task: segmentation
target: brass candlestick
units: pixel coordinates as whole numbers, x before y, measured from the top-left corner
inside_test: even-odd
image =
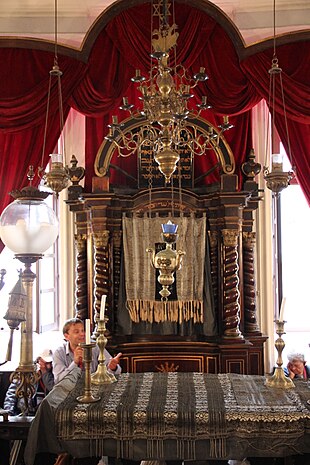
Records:
[[[99,349],[98,366],[96,372],[91,375],[91,383],[98,385],[112,383],[116,382],[116,378],[113,374],[108,372],[107,367],[105,363],[105,359],[104,350],[106,346],[107,342],[107,338],[105,336],[106,327],[105,320],[100,320],[100,318],[97,322],[97,332],[98,336],[96,340]]]
[[[91,403],[99,401],[101,397],[94,397],[91,393],[91,371],[92,353],[92,349],[97,345],[93,342],[89,343],[90,344],[82,343],[78,344],[83,348],[83,361],[85,365],[85,378],[84,395],[77,397],[77,401],[83,403]]]
[[[295,386],[293,382],[290,378],[286,376],[282,367],[283,362],[282,358],[282,354],[285,344],[281,336],[285,334],[284,329],[284,325],[286,321],[275,320],[276,326],[276,332],[279,337],[275,342],[275,346],[277,350],[278,354],[277,360],[276,362],[278,366],[275,369],[274,374],[266,379],[266,386],[274,388],[278,388],[287,389],[294,388]]]

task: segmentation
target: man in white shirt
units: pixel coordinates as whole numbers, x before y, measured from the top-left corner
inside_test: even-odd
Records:
[[[63,328],[63,332],[65,341],[62,346],[56,349],[53,355],[53,370],[55,385],[70,372],[73,370],[81,370],[83,362],[83,349],[79,344],[85,342],[85,333],[84,324],[82,320],[78,318],[73,318],[66,321]],[[108,370],[114,374],[121,374],[121,369],[119,362],[122,355],[121,352],[114,357],[113,358],[105,348],[104,354],[105,360]],[[91,366],[91,371],[92,373],[96,371],[98,365],[99,347],[95,346],[92,353],[93,354]]]

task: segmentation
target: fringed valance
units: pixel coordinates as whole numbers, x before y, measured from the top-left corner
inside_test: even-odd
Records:
[[[193,319],[193,323],[203,323],[203,302],[198,300],[194,301],[180,301],[182,300],[164,302],[160,301],[138,300],[127,300],[127,306],[131,320],[136,323],[138,323],[142,320],[151,323],[158,323],[168,321],[180,323]]]

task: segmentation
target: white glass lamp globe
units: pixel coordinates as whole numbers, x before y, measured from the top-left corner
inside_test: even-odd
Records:
[[[16,254],[31,255],[42,255],[55,241],[58,235],[58,220],[54,211],[41,199],[17,199],[5,208],[0,217],[0,236],[4,244],[12,251]]]

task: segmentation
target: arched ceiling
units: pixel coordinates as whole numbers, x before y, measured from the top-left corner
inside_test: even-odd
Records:
[[[0,37],[7,36],[29,37],[54,40],[54,0],[0,0]],[[239,30],[246,44],[249,45],[273,35],[273,0],[217,0],[211,2],[223,11]],[[79,48],[84,40],[85,36],[98,17],[113,3],[119,3],[106,0],[58,0],[58,39],[59,43]],[[310,29],[310,0],[276,0],[276,34]],[[132,1],[128,0],[129,5]]]

